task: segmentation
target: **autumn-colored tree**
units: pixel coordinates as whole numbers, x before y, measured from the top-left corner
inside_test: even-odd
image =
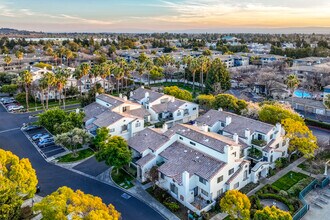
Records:
[[[66,219],[73,219],[78,220],[82,219],[86,220],[99,219],[116,220],[120,219],[120,213],[116,210],[114,206],[110,204],[108,206],[102,202],[101,198],[85,193],[79,190],[74,191],[67,187],[61,187],[56,191],[42,199],[41,202],[34,204],[34,211],[41,211],[44,220],[45,219],[59,220]]]
[[[310,158],[314,156],[315,151],[318,147],[317,144],[317,140],[315,136],[313,135],[311,130],[306,126],[304,122],[293,120],[295,119],[288,118],[283,120],[282,119],[282,124],[286,133],[285,137],[290,139],[289,146],[289,151],[292,152],[297,151],[303,154],[305,158]]]
[[[247,107],[247,103],[243,100],[238,99],[234,96],[229,94],[219,94],[215,96],[214,107],[214,108],[218,109],[221,108],[225,110],[232,111],[238,114]]]
[[[257,210],[254,216],[253,220],[292,220],[292,217],[289,212],[284,211],[279,209],[274,206],[271,207],[267,206],[261,210]]]
[[[20,159],[15,155],[9,151],[5,151],[0,148],[0,219],[18,219],[20,214],[20,209],[23,202],[23,197],[27,197],[29,198],[33,197],[36,191],[36,187],[38,182],[35,170],[33,169],[29,160],[27,159]]]
[[[220,204],[221,210],[229,215],[231,219],[238,219],[249,220],[250,218],[250,210],[251,204],[249,199],[246,195],[242,193],[237,190],[230,190],[226,192],[225,196],[221,199]]]
[[[196,101],[197,99],[198,104],[202,106],[204,108],[208,110],[209,109],[213,108],[214,102],[215,101],[215,97],[212,95],[211,94],[209,95],[202,94],[202,95],[197,96]]]
[[[260,111],[259,114],[259,120],[268,123],[275,125],[277,123],[281,123],[283,119],[290,118],[297,121],[303,122],[303,119],[295,112],[290,108],[284,105],[278,104],[266,104],[262,106]]]
[[[8,55],[6,55],[6,57],[5,55],[3,59],[7,66],[12,62],[12,58]]]
[[[132,154],[128,147],[126,140],[119,136],[113,136],[108,139],[106,143],[101,145],[99,150],[95,155],[97,160],[100,161],[105,161],[105,162],[108,166],[112,166],[116,168],[118,173],[119,169],[126,165],[130,163],[132,158],[131,157]]]
[[[179,99],[190,101],[192,101],[193,100],[192,95],[189,91],[182,89],[178,88],[180,87],[175,86],[171,86],[169,87],[165,87],[164,89],[164,93],[175,97]]]

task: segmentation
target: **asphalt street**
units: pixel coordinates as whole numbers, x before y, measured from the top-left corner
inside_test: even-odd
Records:
[[[43,158],[25,136],[19,128],[25,123],[30,122],[29,114],[12,114],[8,113],[0,105],[0,148],[11,151],[21,158],[29,158],[33,166],[36,171],[41,189],[40,196],[46,196],[62,186],[67,186],[73,189],[79,189],[85,192],[102,198],[105,203],[114,205],[116,209],[122,213],[123,219],[134,220],[144,219],[149,220],[165,219],[160,214],[141,201],[133,197],[126,199],[122,197],[124,191],[95,180],[76,173],[47,162]]]

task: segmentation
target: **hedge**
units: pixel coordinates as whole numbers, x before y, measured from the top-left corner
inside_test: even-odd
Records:
[[[290,212],[293,213],[295,212],[295,209],[291,202],[287,199],[282,196],[275,194],[268,193],[266,194],[261,194],[257,196],[261,199],[274,199],[284,203],[284,204],[288,206]]]
[[[321,122],[319,121],[306,118],[305,121],[307,125],[319,127],[319,128],[330,129],[330,125],[329,123]]]

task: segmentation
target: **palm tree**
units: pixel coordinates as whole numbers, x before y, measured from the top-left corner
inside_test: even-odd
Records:
[[[3,59],[7,66],[12,62],[12,58],[8,55],[5,55],[5,57]]]
[[[23,83],[25,88],[26,102],[26,108],[28,112],[29,109],[29,87],[32,83],[33,79],[33,77],[30,71],[26,70],[22,72],[21,71],[20,76],[21,82]]]
[[[193,93],[195,93],[195,77],[196,73],[199,69],[200,68],[198,60],[195,58],[191,58],[187,63],[187,67],[190,72],[191,72],[193,79]]]
[[[292,102],[291,104],[293,105],[293,99],[294,91],[298,86],[300,82],[299,81],[299,80],[295,74],[291,74],[287,77],[286,82],[286,83],[288,87],[291,91],[292,98],[291,102]]]
[[[57,73],[55,75],[55,83],[57,91],[59,95],[59,105],[61,102],[61,95],[65,86],[67,83],[69,76],[69,71],[65,69],[57,69]],[[65,110],[65,97],[64,95],[63,104]]]
[[[39,81],[38,88],[41,94],[41,97],[40,97],[43,108],[44,112],[45,110],[44,100],[45,90],[46,90],[48,86],[47,87],[47,83],[45,79],[46,78],[43,78],[39,79]]]
[[[102,79],[103,83],[103,87],[105,90],[105,81],[106,77],[110,77],[110,69],[111,67],[109,63],[105,62],[105,63],[100,64],[100,74],[99,74]]]
[[[54,73],[50,72],[46,72],[43,77],[47,86],[47,90],[46,103],[46,109],[48,109],[49,98],[50,88],[54,86],[56,81],[55,78],[55,77]]]
[[[91,81],[93,87],[96,83],[96,79],[100,74],[101,70],[101,66],[99,64],[95,64],[91,69],[89,72],[89,74],[88,74]],[[92,81],[93,77],[95,82],[93,84]]]
[[[114,77],[116,78],[117,82],[117,91],[119,95],[119,81],[123,78],[124,74],[124,72],[123,68],[122,68],[118,65],[116,65],[113,70]]]
[[[74,57],[74,56],[73,52],[69,49],[66,49],[65,52],[64,51],[67,61],[67,65],[69,68],[69,63],[70,59]]]
[[[201,72],[200,77],[200,82],[202,91],[204,91],[204,72],[207,73],[208,73],[209,70],[211,65],[211,62],[209,58],[204,56],[202,56],[198,58],[198,60],[200,67]],[[207,76],[206,77],[207,79]]]

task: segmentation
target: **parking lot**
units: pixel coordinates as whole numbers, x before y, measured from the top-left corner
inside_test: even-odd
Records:
[[[37,128],[39,129],[28,130],[30,131],[24,131],[24,133],[28,136],[30,140],[38,149],[42,156],[46,159],[48,159],[62,153],[66,151],[63,147],[53,144],[52,144],[45,146],[38,146],[38,140],[32,140],[32,137],[37,134],[48,134],[51,136],[52,136],[46,129],[42,128]]]
[[[2,97],[0,100],[0,101],[3,106],[7,111],[12,113],[19,112],[25,112],[24,106],[22,105],[16,100],[12,97]]]

